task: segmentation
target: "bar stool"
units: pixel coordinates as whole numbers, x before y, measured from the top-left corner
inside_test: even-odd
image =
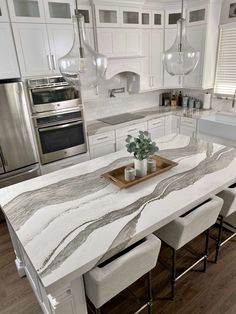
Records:
[[[176,283],[184,275],[198,264],[203,261],[204,263],[204,267],[202,271],[206,271],[207,258],[208,254],[209,228],[214,225],[216,221],[221,209],[223,204],[223,200],[216,196],[207,201],[178,218],[168,224],[155,232],[156,237],[157,236],[172,249],[172,260],[171,271],[172,275],[171,284],[171,299],[174,300]],[[198,258],[198,259],[193,265],[177,276],[176,269],[176,251],[183,247],[185,245],[203,232],[206,232],[206,237],[204,254],[200,256],[193,250],[188,249],[194,256]]]
[[[85,289],[87,296],[96,308],[95,313],[101,313],[100,308],[107,302],[122,291],[127,288],[133,283],[146,274],[148,274],[148,301],[135,313],[140,313],[143,309],[148,308],[148,313],[152,313],[152,298],[151,275],[151,271],[156,265],[161,245],[161,241],[154,235],[150,235],[127,249],[99,265],[84,275]]]
[[[217,243],[216,246],[216,251],[214,263],[215,262],[216,264],[218,259],[220,248],[230,240],[236,235],[236,228],[225,220],[227,217],[236,212],[236,189],[235,184],[234,187],[230,187],[224,190],[217,195],[224,200],[223,208],[222,209],[219,216],[219,230],[217,239],[215,239]],[[222,237],[223,227],[224,223],[227,227],[228,226],[234,230],[235,232],[225,240],[222,243]]]

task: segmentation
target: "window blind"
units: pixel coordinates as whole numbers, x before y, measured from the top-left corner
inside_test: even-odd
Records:
[[[226,27],[222,27],[220,33],[217,66],[215,84],[215,93],[219,94],[232,95],[235,93],[236,87],[236,24],[233,23],[232,25]]]

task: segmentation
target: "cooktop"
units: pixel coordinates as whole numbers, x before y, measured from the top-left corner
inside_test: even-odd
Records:
[[[115,115],[117,116],[112,116],[100,119],[98,120],[100,121],[108,124],[113,125],[119,124],[143,118],[145,117],[139,115],[128,113],[124,113],[126,114]]]

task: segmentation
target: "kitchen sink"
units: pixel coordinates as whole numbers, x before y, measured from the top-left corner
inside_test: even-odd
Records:
[[[211,115],[207,117],[199,119],[199,123],[198,128],[199,134],[210,136],[215,138],[219,138],[223,139],[228,140],[234,144],[235,142],[234,148],[236,145],[236,113],[230,112],[218,112],[216,113]]]

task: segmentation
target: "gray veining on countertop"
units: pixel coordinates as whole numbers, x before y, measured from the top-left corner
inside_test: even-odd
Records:
[[[144,122],[160,117],[171,115],[177,115],[183,117],[187,117],[197,119],[208,116],[215,111],[213,110],[187,110],[180,107],[173,108],[171,107],[167,107],[158,106],[132,112],[132,113],[139,115],[144,117],[139,119],[120,124],[110,125],[98,120],[87,121],[86,124],[88,136],[91,136],[118,129],[124,127]]]
[[[122,190],[102,178],[100,174],[129,162],[132,157],[125,150],[96,159],[6,188],[0,190],[0,203],[9,222],[45,287],[51,287],[59,281],[65,283],[74,276],[79,276],[95,266],[98,262],[111,255],[133,241],[137,241],[185,212],[218,191],[236,180],[235,170],[236,166],[236,149],[217,144],[210,143],[183,135],[171,134],[157,140],[160,150],[158,154],[177,162],[178,166],[163,174],[126,190]]]

